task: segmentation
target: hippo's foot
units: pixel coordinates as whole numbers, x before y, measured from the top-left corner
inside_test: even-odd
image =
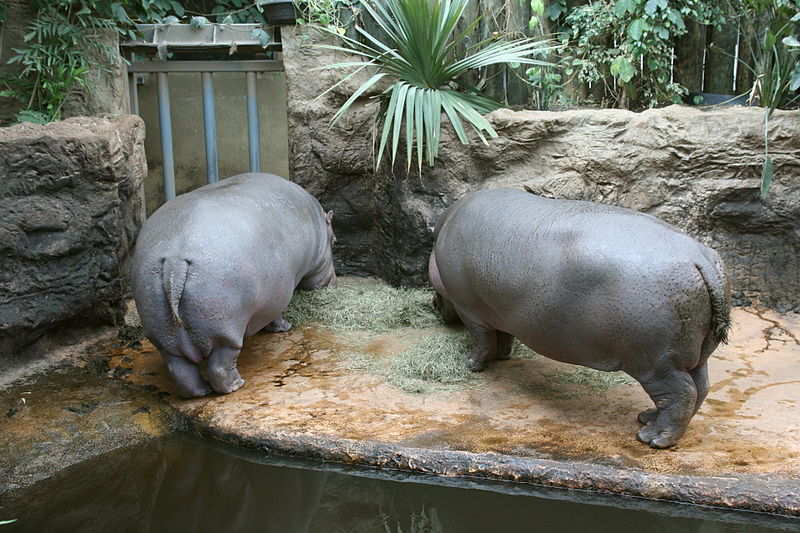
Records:
[[[671,447],[677,444],[680,435],[676,435],[668,428],[665,429],[659,428],[657,423],[648,423],[637,433],[637,440],[646,444],[653,448],[660,449]]]
[[[236,366],[237,361],[240,350],[235,348],[226,347],[222,346],[214,349],[209,356],[208,361],[208,374],[213,390],[218,393],[223,394],[234,392],[243,386],[245,382],[241,377]]]
[[[486,366],[486,362],[487,358],[485,352],[477,347],[468,352],[465,358],[465,363],[468,369],[474,372],[479,372],[484,370]]]
[[[279,317],[265,326],[262,331],[273,333],[289,331],[292,327],[291,323],[281,316]]]
[[[177,388],[178,395],[184,398],[193,398],[205,396],[211,393],[212,390],[208,383],[202,378],[199,368],[196,364],[181,356],[168,354],[161,352]]]
[[[653,448],[665,448],[674,446],[685,431],[696,409],[697,389],[691,376],[685,371],[673,370],[655,381],[642,383],[643,388],[650,396],[656,407],[640,413],[639,419],[644,425],[637,434],[637,439]]]
[[[652,408],[643,411],[639,413],[638,417],[638,422],[643,425],[647,424],[654,421],[657,417],[658,413],[658,409]]]

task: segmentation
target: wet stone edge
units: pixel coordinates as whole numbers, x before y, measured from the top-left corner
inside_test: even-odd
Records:
[[[724,509],[756,512],[800,518],[800,480],[785,477],[748,475],[725,477],[702,477],[653,473],[637,469],[625,469],[588,463],[517,457],[500,454],[414,448],[372,441],[360,441],[278,433],[247,436],[222,430],[190,417],[186,421],[185,431],[238,447],[269,454],[293,456],[298,458],[439,476],[479,478],[489,481],[509,481],[559,489],[567,489]]]

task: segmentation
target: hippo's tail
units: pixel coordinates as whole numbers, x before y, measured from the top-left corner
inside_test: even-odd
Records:
[[[731,327],[730,287],[724,267],[717,253],[712,250],[710,255],[703,254],[709,261],[695,264],[708,290],[711,306],[711,332],[716,345],[728,342],[728,333]]]
[[[179,306],[184,289],[188,273],[189,262],[183,259],[165,258],[163,262],[162,276],[164,291],[172,313],[172,318],[176,325],[180,326],[182,323],[179,313]]]

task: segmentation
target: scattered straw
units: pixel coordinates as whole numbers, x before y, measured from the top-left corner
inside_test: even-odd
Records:
[[[433,290],[425,288],[414,289],[394,288],[383,283],[368,280],[352,279],[340,279],[337,289],[325,289],[317,291],[297,291],[284,314],[285,318],[294,324],[316,323],[335,331],[353,331],[358,330],[382,333],[407,327],[424,328],[439,325],[440,321],[432,306]]]
[[[397,356],[384,374],[389,383],[408,392],[427,392],[441,385],[462,385],[476,377],[465,365],[464,356],[471,346],[469,335],[462,329],[450,329],[429,334],[422,338],[420,343]]]
[[[580,385],[593,393],[603,392],[617,385],[636,385],[637,381],[623,372],[607,372],[581,366],[576,366],[568,371],[549,373],[544,376],[550,379],[557,383],[568,384],[575,384]]]
[[[354,278],[340,278],[338,288],[315,291],[297,291],[284,315],[293,325],[314,324],[338,332],[348,334],[347,351],[338,352],[347,368],[354,371],[364,371],[381,375],[391,384],[407,392],[422,393],[435,390],[460,388],[480,377],[465,367],[464,356],[471,347],[470,335],[462,328],[444,328],[432,305],[433,290],[426,288],[412,289],[391,287],[379,281]],[[603,372],[576,365],[573,369],[545,374],[547,385],[541,384],[558,397],[576,397],[583,394],[569,386],[565,391],[562,385],[577,385],[584,391],[591,393],[602,392],[616,385],[631,385],[637,382],[623,373]],[[405,328],[424,330],[417,344],[397,355],[381,359],[366,352],[366,342],[374,334],[394,334]],[[515,339],[512,358],[534,359],[542,357]],[[371,334],[359,340],[355,339],[360,333]]]

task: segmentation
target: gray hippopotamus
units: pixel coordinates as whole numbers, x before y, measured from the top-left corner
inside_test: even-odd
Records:
[[[291,326],[281,315],[289,303],[295,288],[314,289],[336,285],[331,249],[335,240],[331,225],[332,213],[325,213],[315,198],[299,186],[278,176],[262,173],[250,173],[235,176],[200,188],[167,202],[146,221],[138,238],[132,262],[132,288],[145,335],[159,349],[182,397],[199,397],[211,392],[230,393],[245,384],[235,365],[244,339],[263,329],[274,332],[288,330]],[[210,387],[201,376],[198,364],[207,358]]]
[[[548,199],[520,190],[501,188],[474,192],[456,202],[438,219],[428,273],[444,315],[453,309],[469,330],[475,345],[466,357],[467,367],[479,372],[489,360],[508,358],[514,337],[545,357],[606,371],[624,371],[638,381],[656,405],[640,414],[639,440],[657,449],[675,445],[708,393],[707,358],[726,337],[730,326],[730,288],[719,254],[654,217],[623,208],[581,201]]]

